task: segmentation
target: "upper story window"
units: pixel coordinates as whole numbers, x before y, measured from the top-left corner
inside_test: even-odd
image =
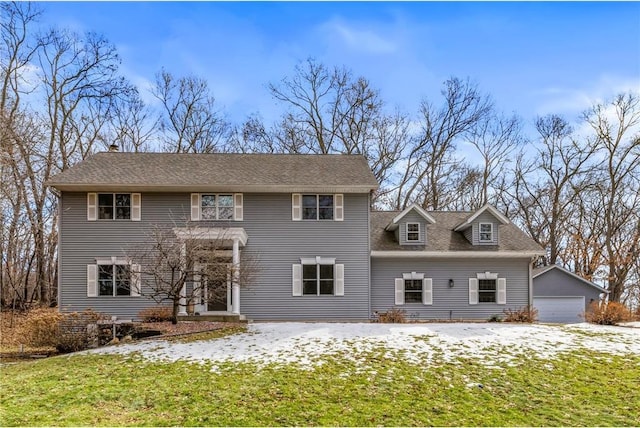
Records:
[[[126,220],[139,221],[141,218],[141,193],[87,193],[87,220],[91,221],[100,220]]]
[[[343,201],[344,199],[342,194],[292,194],[292,220],[325,220],[342,221],[344,216]]]
[[[234,203],[232,194],[201,194],[201,220],[229,220],[233,219]]]
[[[302,195],[302,218],[305,220],[333,220],[334,216],[334,195]]]
[[[491,223],[479,223],[479,242],[483,242],[484,243],[489,242],[493,242],[494,241],[493,236],[493,224]]]
[[[208,220],[226,220],[243,221],[243,194],[239,193],[232,194],[196,193],[191,193],[191,221]]]
[[[98,196],[98,219],[131,219],[131,195],[127,194],[117,193],[113,194],[109,193],[100,193]]]
[[[407,223],[406,240],[409,242],[416,242],[420,241],[420,224],[418,223]]]

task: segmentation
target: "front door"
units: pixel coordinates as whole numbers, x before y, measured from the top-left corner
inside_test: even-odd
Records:
[[[200,313],[204,312],[223,311],[232,311],[231,277],[228,272],[228,266],[225,265],[225,272],[219,272],[220,266],[210,266],[206,264],[200,264],[195,268],[201,273],[195,276],[194,283],[195,311]]]

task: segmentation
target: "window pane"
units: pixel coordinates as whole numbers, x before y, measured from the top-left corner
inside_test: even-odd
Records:
[[[313,219],[313,220],[317,219],[317,200],[316,195],[302,195],[302,203],[303,219]]]
[[[487,302],[491,302],[492,303],[496,302],[496,297],[495,292],[479,292],[479,302],[483,303]]]
[[[318,200],[319,204],[318,217],[321,220],[332,220],[334,217],[334,210],[333,195],[319,195]]]
[[[113,219],[113,194],[98,194],[98,219]]]
[[[418,232],[419,230],[419,224],[415,223],[408,223],[407,225],[409,233],[410,232]]]
[[[422,281],[420,280],[405,280],[405,290],[410,291],[421,291],[422,289]]]
[[[116,194],[116,206],[118,207],[122,207],[127,206],[125,207],[130,207],[130,194]]]
[[[304,280],[303,283],[303,294],[306,295],[317,295],[317,280],[313,279],[315,280]]]
[[[323,280],[334,279],[334,265],[320,265],[320,279]]]
[[[406,293],[405,291],[405,303],[421,303],[422,301],[422,294],[420,290],[420,292],[410,291],[412,292],[407,291]]]
[[[479,290],[494,291],[496,290],[496,280],[479,279]]]
[[[130,219],[130,207],[117,207],[116,210],[116,219]]]
[[[202,195],[201,198],[201,206],[204,207],[215,207],[215,195]]]
[[[116,295],[130,295],[130,265],[115,265],[116,279],[115,283],[116,285]]]
[[[218,219],[223,220],[229,220],[233,219],[233,207],[221,207],[220,209],[219,207]]]
[[[314,282],[317,278],[317,265],[303,265],[303,279],[306,280],[314,280]]]
[[[204,220],[215,220],[216,218],[216,208],[214,207],[208,207],[203,206],[201,210],[201,218]]]
[[[233,207],[233,196],[231,195],[218,195],[218,205],[221,207]]]
[[[331,278],[331,280],[321,280],[320,283],[320,294],[323,295],[333,295],[334,293],[334,282]]]
[[[99,296],[113,296],[113,265],[98,265],[98,272]]]

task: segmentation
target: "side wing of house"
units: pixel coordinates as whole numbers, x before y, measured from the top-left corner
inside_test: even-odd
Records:
[[[445,212],[426,213],[413,205],[402,212],[372,212],[372,262],[371,298],[373,311],[384,312],[394,307],[403,309],[409,318],[420,319],[487,319],[493,315],[500,314],[506,309],[515,309],[531,304],[531,260],[542,254],[542,250],[492,207],[484,207],[475,213]],[[416,224],[413,228],[424,232],[424,241],[419,245],[408,245],[403,236],[409,228],[409,224]]]
[[[600,296],[605,290],[583,279],[578,278],[564,269],[552,267],[538,274],[534,273],[533,284],[534,298],[553,298],[584,297],[584,310],[587,310],[591,302],[600,300]]]

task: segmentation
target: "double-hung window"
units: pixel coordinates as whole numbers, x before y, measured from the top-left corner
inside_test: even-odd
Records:
[[[395,305],[402,305],[412,303],[420,303],[424,305],[433,305],[433,282],[431,278],[425,278],[424,273],[411,272],[407,273],[403,273],[401,278],[395,278]]]
[[[406,239],[409,242],[416,242],[420,241],[420,224],[418,223],[407,223],[406,228],[407,226],[407,230]]]
[[[140,296],[140,265],[136,264],[131,264],[129,261],[113,257],[97,259],[95,264],[87,265],[87,297],[118,296]]]
[[[496,303],[496,298],[497,286],[496,279],[478,279],[478,299],[479,303]]]
[[[334,216],[334,195],[302,195],[302,215],[303,220],[333,220]]]
[[[506,287],[507,279],[503,277],[499,277],[498,273],[487,272],[478,273],[475,278],[469,278],[469,304],[473,305],[481,303],[494,303],[500,305],[507,304],[507,291]]]
[[[491,223],[479,223],[479,242],[484,243],[489,243],[493,242],[493,224]]]
[[[201,220],[232,220],[234,213],[234,202],[232,194],[201,194]]]
[[[292,265],[293,281],[292,296],[314,295],[318,296],[325,295],[344,296],[344,264],[335,264],[335,258],[315,256],[317,257],[303,257],[299,259],[301,263]]]
[[[334,295],[334,265],[310,264],[305,264],[302,269],[303,275],[303,295]]]
[[[422,303],[423,285],[423,280],[419,279],[404,279],[404,303]]]
[[[141,217],[141,193],[87,193],[87,220],[91,221],[100,220],[125,220],[140,221]]]
[[[243,221],[243,193],[227,194],[205,193],[192,193],[190,197],[191,199],[191,221],[210,220],[224,220]]]

